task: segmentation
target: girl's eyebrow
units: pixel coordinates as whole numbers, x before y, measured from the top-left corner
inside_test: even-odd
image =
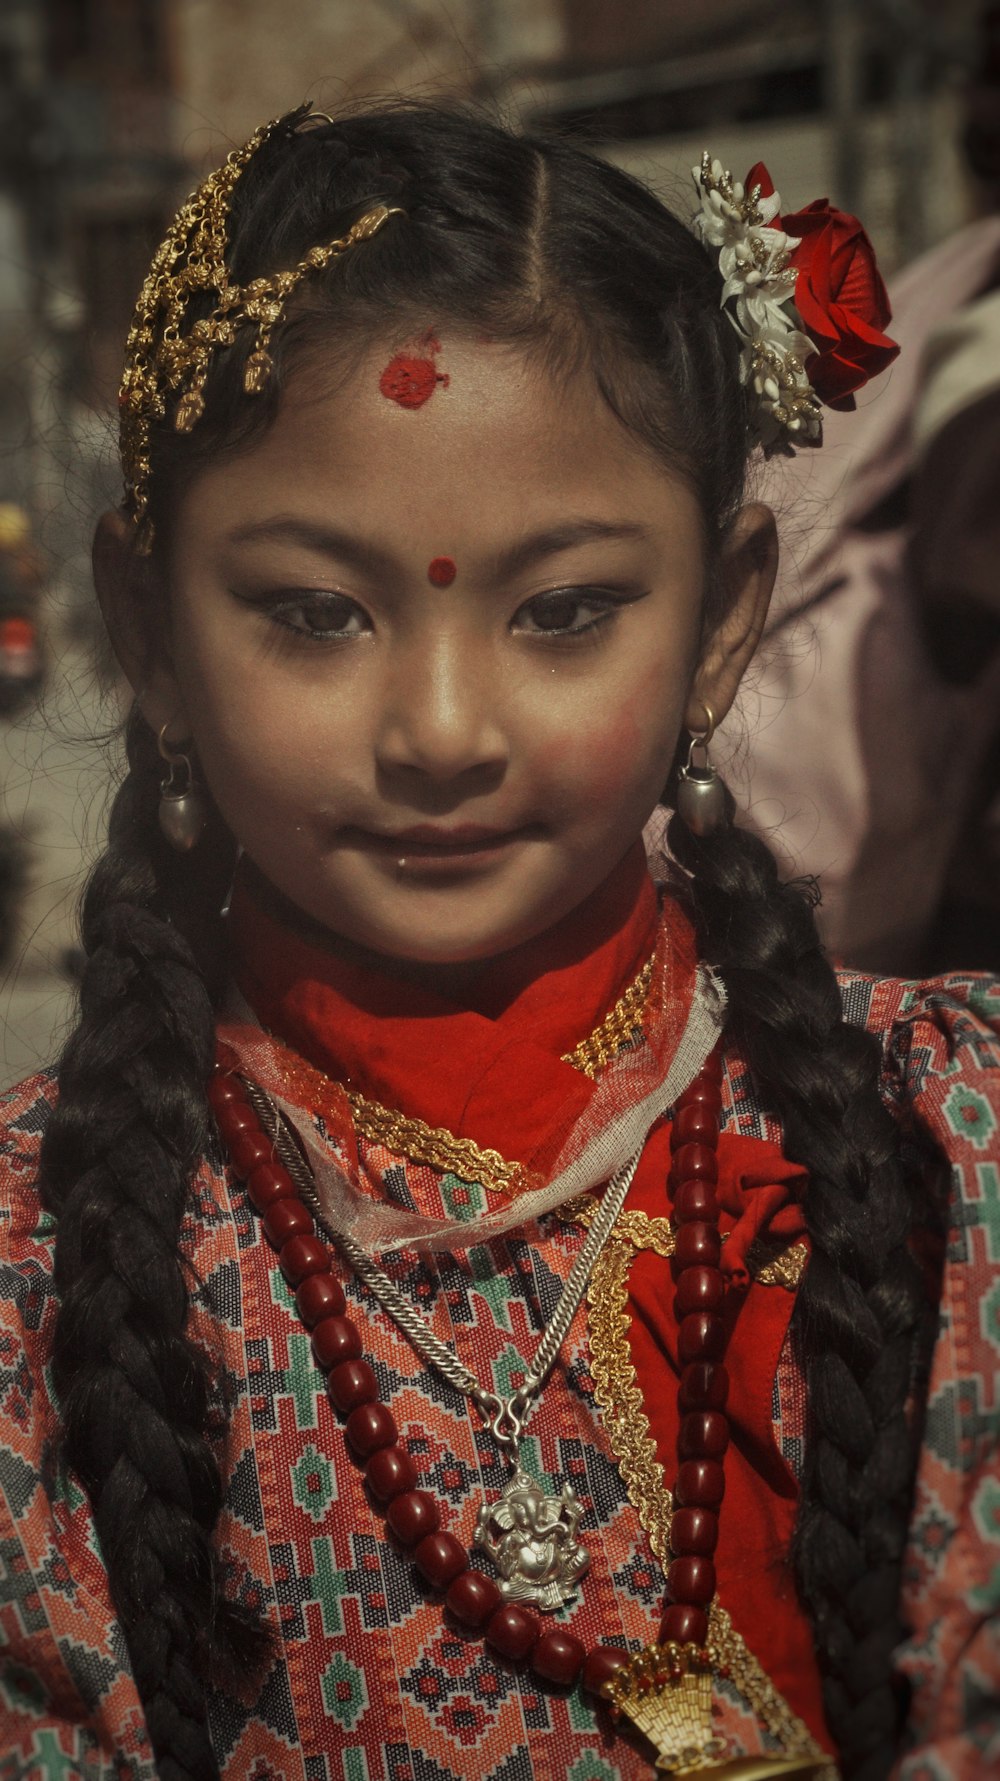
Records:
[[[275,541],[292,543],[333,556],[355,568],[377,575],[393,573],[398,566],[392,555],[373,543],[324,523],[292,515],[277,515],[236,527],[226,538],[230,544]],[[552,556],[584,543],[599,541],[649,541],[650,529],[642,523],[584,518],[567,521],[531,534],[499,553],[494,567],[498,580],[509,579]]]
[[[509,549],[501,553],[497,560],[497,570],[501,579],[513,576],[553,556],[586,542],[617,540],[645,542],[650,538],[649,528],[641,523],[582,518],[563,523],[528,536]]]
[[[292,515],[276,515],[237,527],[227,535],[227,543],[234,544],[277,541],[294,544],[337,558],[352,567],[375,574],[387,574],[397,568],[393,557],[378,546],[327,524]]]

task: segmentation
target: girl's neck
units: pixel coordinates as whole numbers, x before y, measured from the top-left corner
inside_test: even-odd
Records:
[[[291,902],[246,859],[241,866],[235,900],[236,914],[245,897],[287,934],[315,952],[319,963],[325,957],[335,970],[338,964],[352,973],[377,975],[433,996],[437,1000],[496,1016],[541,975],[571,966],[605,944],[629,922],[638,905],[650,901],[650,883],[645,852],[640,839],[603,882],[584,901],[542,933],[500,954],[464,961],[426,962],[391,956],[369,949],[323,926]]]

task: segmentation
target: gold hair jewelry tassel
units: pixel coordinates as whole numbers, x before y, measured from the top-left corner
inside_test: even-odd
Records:
[[[342,237],[311,247],[295,266],[239,284],[231,280],[227,263],[229,209],[235,187],[253,156],[283,127],[293,133],[313,119],[293,113],[264,125],[203,182],[179,210],[154,259],[139,296],[127,341],[125,365],[119,398],[121,454],[128,508],[147,549],[151,534],[148,519],[151,424],[166,417],[169,400],[177,398],[173,424],[178,433],[190,433],[205,413],[204,389],[214,353],[232,345],[240,328],[255,325],[258,336],[244,366],[243,385],[246,395],[257,396],[267,387],[273,368],[270,346],[273,329],[280,323],[286,303],[302,279],[376,234],[390,216],[404,212],[381,203],[367,210]],[[186,324],[189,304],[210,297],[211,311]]]

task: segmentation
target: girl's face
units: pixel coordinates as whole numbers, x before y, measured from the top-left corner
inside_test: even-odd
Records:
[[[703,698],[721,715],[729,703],[767,606],[768,520],[752,510],[727,558],[732,603],[725,627],[704,649],[700,631],[705,565],[698,503],[686,487],[644,452],[616,421],[584,375],[553,381],[517,349],[456,335],[414,347],[407,364],[387,350],[374,353],[333,390],[299,372],[272,429],[258,443],[201,474],[178,507],[169,571],[170,630],[142,710],[175,741],[192,737],[201,774],[244,851],[284,896],[336,935],[393,958],[436,963],[482,960],[530,938],[573,909],[608,875],[639,835],[664,786],[683,724],[704,727]]]

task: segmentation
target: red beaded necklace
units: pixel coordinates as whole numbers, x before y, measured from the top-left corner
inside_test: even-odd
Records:
[[[528,1661],[538,1679],[567,1688],[581,1680],[589,1691],[614,1703],[614,1677],[634,1661],[625,1650],[599,1645],[588,1653],[581,1640],[561,1625],[544,1630],[536,1613],[514,1603],[505,1603],[496,1581],[470,1566],[468,1552],[454,1536],[440,1529],[440,1509],[431,1494],[417,1487],[417,1472],[388,1407],[379,1401],[375,1372],[363,1357],[360,1330],[346,1312],[346,1297],[330,1266],[330,1251],[248,1098],[235,1052],[220,1042],[207,1094],[234,1172],[243,1180],[311,1336],[314,1358],[327,1375],[327,1395],[342,1417],[348,1446],[396,1539],[411,1555],[424,1580],[444,1595],[445,1608],[464,1629],[482,1634],[495,1653],[512,1662]],[[673,1264],[680,1364],[678,1469],[670,1537],[673,1554],[666,1577],[670,1599],[662,1618],[654,1663],[645,1655],[639,1686],[675,1680],[684,1666],[707,1667],[708,1608],[715,1593],[714,1554],[725,1481],[722,1462],[728,1444],[726,1330],[720,1311],[727,1286],[719,1266],[721,1244],[716,1193],[721,1063],[714,1053],[678,1101],[671,1133],[672,1165],[668,1184],[677,1228]]]

